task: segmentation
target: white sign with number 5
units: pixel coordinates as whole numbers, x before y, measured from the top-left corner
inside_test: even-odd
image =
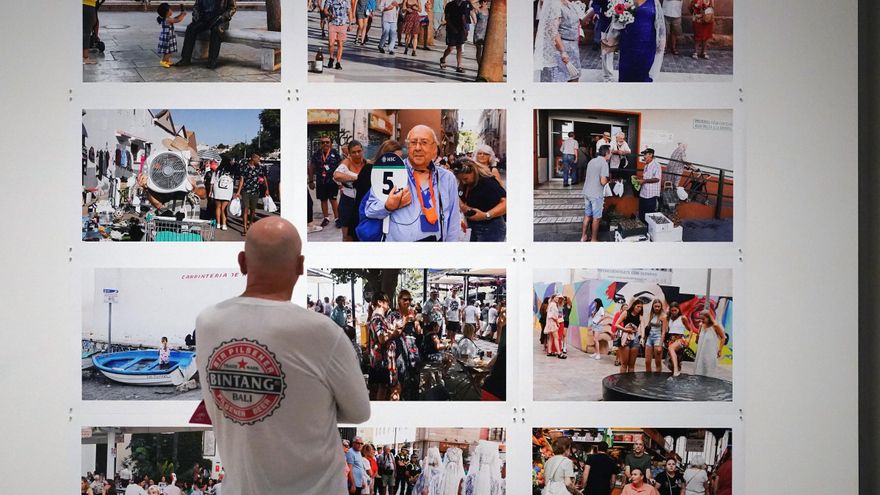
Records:
[[[378,199],[383,202],[387,200],[388,196],[397,190],[408,186],[408,176],[406,166],[404,162],[400,157],[393,153],[386,153],[380,157],[373,167],[371,177],[371,192]],[[390,220],[387,216],[383,222],[383,233],[387,234]]]

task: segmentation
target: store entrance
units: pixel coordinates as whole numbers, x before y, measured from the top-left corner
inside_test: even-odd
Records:
[[[563,176],[561,167],[562,155],[560,151],[562,144],[568,137],[568,133],[573,131],[580,148],[586,149],[585,159],[589,160],[595,156],[595,142],[606,132],[610,132],[612,136],[621,131],[628,135],[629,125],[623,123],[603,122],[558,118],[551,118],[550,126],[551,130],[550,154],[551,158],[548,162],[548,177],[552,180],[562,180]],[[578,162],[584,160],[580,156]]]

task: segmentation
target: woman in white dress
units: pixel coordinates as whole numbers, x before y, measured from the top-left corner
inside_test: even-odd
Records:
[[[459,495],[461,492],[461,487],[465,474],[463,463],[463,455],[461,449],[453,447],[446,451],[443,463],[443,470],[442,481],[439,488],[439,495]]]
[[[414,493],[418,495],[440,495],[440,486],[443,480],[442,457],[437,447],[432,447],[427,450],[425,457],[422,462],[422,473],[415,485],[414,489]]]
[[[578,82],[581,72],[580,51],[578,43],[580,28],[580,20],[583,13],[576,3],[569,0],[544,0],[539,12],[539,20],[536,34],[534,52],[534,70],[540,71],[540,82]]]
[[[503,495],[505,491],[505,484],[502,475],[503,462],[499,454],[499,442],[480,440],[471,457],[469,467],[469,471],[464,484],[463,495]]]
[[[708,310],[701,312],[699,333],[697,337],[698,341],[697,351],[695,359],[695,375],[715,376],[717,368],[718,360],[721,356],[725,340],[725,335],[724,330],[721,326],[714,318]]]

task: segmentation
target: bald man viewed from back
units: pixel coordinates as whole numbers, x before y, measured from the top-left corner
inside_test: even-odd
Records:
[[[304,261],[299,234],[290,222],[278,217],[268,217],[257,222],[248,230],[244,252],[239,253],[238,262],[248,281],[244,293],[205,309],[197,318],[196,326],[198,335],[197,362],[205,405],[212,421],[219,451],[225,467],[224,492],[239,494],[308,494],[347,493],[338,423],[360,423],[369,419],[370,407],[366,386],[350,342],[344,333],[332,320],[290,302],[294,285],[303,273]]]

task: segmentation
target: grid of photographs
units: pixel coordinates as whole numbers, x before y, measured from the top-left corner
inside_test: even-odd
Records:
[[[82,493],[158,495],[292,492],[443,495],[698,493],[728,495],[742,485],[742,370],[748,354],[743,276],[744,132],[735,53],[733,0],[426,0],[311,0],[293,6],[276,0],[83,0],[83,64],[76,110],[81,126],[81,189],[73,295],[81,315],[70,330],[81,345],[81,379],[72,391],[80,439]],[[284,219],[297,229],[303,262],[288,250],[261,265],[240,254],[259,228]],[[247,295],[254,277],[295,273],[292,290],[269,303]],[[296,332],[278,331],[276,303]],[[206,324],[233,328],[228,335],[196,331]],[[282,43],[293,66],[281,71]],[[353,386],[335,389],[336,372]]]

